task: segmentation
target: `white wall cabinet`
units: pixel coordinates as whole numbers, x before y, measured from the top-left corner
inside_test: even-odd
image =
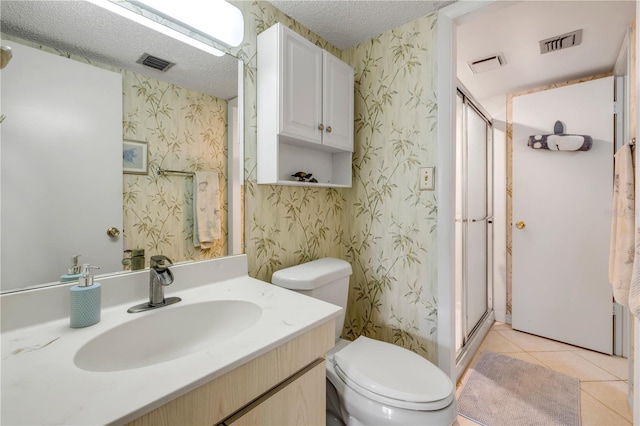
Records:
[[[276,24],[258,36],[257,114],[258,146],[258,184],[306,185],[313,186],[351,187],[351,159],[353,148],[354,74],[353,68],[281,24]],[[319,183],[297,182],[291,175],[299,171],[311,172]]]

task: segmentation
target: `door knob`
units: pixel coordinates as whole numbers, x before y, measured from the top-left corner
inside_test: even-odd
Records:
[[[526,225],[523,221],[518,221],[516,224],[516,228],[519,229],[523,229],[527,226]]]
[[[116,237],[120,234],[120,230],[118,228],[114,227],[111,227],[107,229],[107,235],[110,237]]]

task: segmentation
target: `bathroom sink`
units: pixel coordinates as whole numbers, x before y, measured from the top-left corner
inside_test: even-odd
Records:
[[[95,337],[83,346],[75,355],[74,362],[76,366],[86,371],[103,372],[121,371],[145,367],[179,358],[218,345],[226,339],[233,337],[258,321],[262,314],[262,309],[254,303],[237,300],[217,300],[162,308],[146,313],[142,316],[108,330]]]

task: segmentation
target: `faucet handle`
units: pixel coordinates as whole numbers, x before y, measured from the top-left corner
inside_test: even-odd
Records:
[[[153,255],[150,259],[150,268],[154,269],[159,272],[162,272],[168,269],[168,265],[173,264],[173,261],[167,257],[163,255]],[[165,264],[166,261],[169,264]]]

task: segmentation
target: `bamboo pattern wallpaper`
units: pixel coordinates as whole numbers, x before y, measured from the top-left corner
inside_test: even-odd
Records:
[[[256,122],[257,99],[256,76],[257,35],[279,21],[336,56],[341,57],[341,52],[290,18],[267,2],[259,1],[231,1],[243,11],[245,22],[245,36],[242,45],[228,52],[244,61],[244,113],[245,187],[245,252],[248,256],[250,276],[270,282],[273,271],[322,257],[344,258],[342,242],[347,221],[346,212],[346,189],[257,185],[256,169],[257,147]]]
[[[154,254],[163,254],[175,261],[196,260],[224,256],[227,251],[227,101],[127,71],[123,71],[123,134],[125,139],[144,141],[148,142],[149,162],[149,175],[125,174],[123,194],[124,204],[124,249],[144,248],[147,260]],[[172,174],[158,176],[157,167],[167,169],[193,171],[200,170],[217,172],[219,179],[219,191],[221,211],[221,237],[210,249],[202,250],[193,246],[193,178]]]
[[[437,200],[435,191],[418,191],[418,168],[436,165],[436,118],[435,71],[436,15],[430,15],[386,33],[345,52],[341,52],[266,2],[231,1],[243,11],[245,19],[245,40],[239,48],[228,50],[245,63],[245,239],[250,275],[269,282],[274,271],[303,262],[327,256],[346,259],[354,266],[344,337],[351,339],[363,334],[408,348],[432,360],[436,361],[436,259],[435,254]],[[277,22],[282,23],[351,65],[356,69],[356,126],[352,189],[305,188],[256,184],[256,55],[257,35]]]
[[[356,148],[353,164],[353,188],[349,191],[347,208],[352,218],[345,243],[346,255],[354,270],[351,285],[348,318],[344,333],[349,339],[363,334],[408,348],[434,361],[436,357],[436,321],[437,317],[435,248],[437,203],[437,194],[432,191],[420,191],[418,183],[419,168],[436,165],[436,130],[437,102],[435,93],[436,77],[435,73],[436,17],[435,13],[383,34],[348,51],[342,56],[356,69],[355,144]]]

